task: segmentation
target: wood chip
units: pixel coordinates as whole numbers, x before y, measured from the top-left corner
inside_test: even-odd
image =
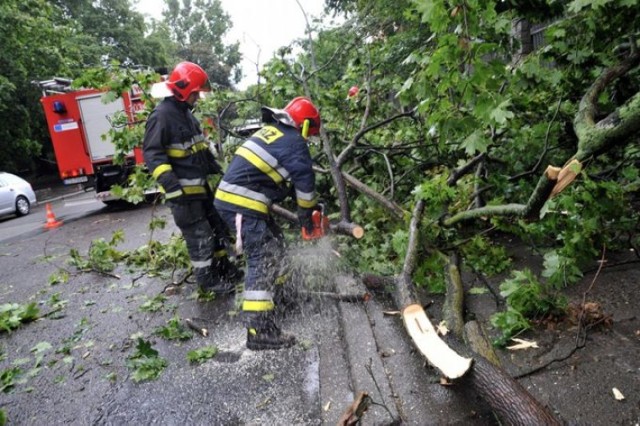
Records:
[[[523,339],[515,338],[510,339],[515,342],[517,342],[517,344],[509,346],[507,346],[507,349],[512,350],[521,350],[533,348],[539,348],[537,342]]]
[[[446,321],[443,320],[437,325],[436,330],[439,336],[446,336],[450,330],[448,328],[446,324]]]
[[[621,392],[621,391],[614,387],[613,389],[612,387],[612,391],[616,400],[621,401],[625,399],[624,395]]]

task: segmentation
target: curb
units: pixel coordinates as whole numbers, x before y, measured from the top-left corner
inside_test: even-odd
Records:
[[[49,202],[57,201],[63,199],[71,197],[88,192],[83,190],[78,190],[74,192],[65,193],[61,195],[49,195],[43,194],[42,197],[38,195],[38,191],[43,191],[41,190],[36,191],[36,196],[37,204],[40,205]]]

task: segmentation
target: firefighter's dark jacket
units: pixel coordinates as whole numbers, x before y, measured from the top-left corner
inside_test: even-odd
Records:
[[[298,210],[308,210],[316,206],[315,177],[312,168],[312,161],[307,143],[298,130],[293,127],[275,121],[264,126],[243,143],[237,150],[217,189],[214,203],[216,208],[229,210],[256,217],[265,217],[269,215],[269,206],[273,203],[280,202],[289,195],[288,183],[293,184]]]
[[[167,97],[151,112],[146,124],[143,147],[143,154],[145,162],[151,174],[161,186],[167,200],[172,200],[182,197],[186,199],[205,199],[212,193],[208,190],[207,176],[216,173],[221,173],[221,169],[209,147],[209,143],[205,140],[198,122],[192,114],[189,105],[184,102],[179,102],[173,97]]]

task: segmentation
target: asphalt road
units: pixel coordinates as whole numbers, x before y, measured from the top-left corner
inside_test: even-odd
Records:
[[[0,243],[0,295],[3,304],[36,302],[43,317],[3,336],[0,371],[19,370],[1,404],[11,424],[306,424],[336,423],[359,389],[381,387],[380,400],[388,406],[373,406],[369,412],[370,418],[389,421],[399,414],[368,324],[366,307],[318,299],[301,301],[283,320],[283,327],[297,334],[300,343],[290,350],[254,352],[245,348],[245,331],[235,317],[235,299],[228,297],[204,303],[193,300],[194,285],[185,283],[178,294],[166,297],[157,312],[142,312],[141,305],[158,296],[175,276],[149,277],[142,271],[121,266],[110,274],[79,273],[67,263],[71,249],[85,255],[92,241],[101,238],[108,241],[115,230],[123,230],[126,240],[118,246],[119,250],[132,250],[145,244],[152,238],[165,242],[175,230],[166,207],[141,206],[121,211],[91,204],[84,195],[52,202],[52,209],[64,224],[54,230],[43,230],[40,220],[9,222],[17,229],[30,229]],[[134,380],[127,363],[136,350],[138,337],[148,342],[168,364],[158,379],[139,383]],[[164,339],[155,334],[173,318],[196,320],[208,328],[210,335],[177,342]],[[214,345],[221,353],[199,366],[186,361],[188,351]],[[321,257],[333,256],[329,245],[315,248],[306,256],[319,266]],[[344,335],[345,312],[356,339],[366,337],[350,350]],[[153,216],[168,219],[167,229],[149,233],[148,224]],[[69,282],[50,285],[50,276],[63,270],[70,272]],[[41,205],[26,218],[35,219],[43,212]],[[63,308],[51,315],[57,301]]]
[[[108,209],[106,205],[100,201],[96,200],[93,192],[74,192],[76,193],[57,196],[50,198],[42,198],[37,205],[32,206],[31,212],[27,215],[22,217],[17,217],[14,215],[7,215],[0,218],[0,242],[4,242],[19,238],[24,238],[48,231],[44,226],[47,221],[46,210],[46,204],[49,203],[56,220],[64,222],[70,222],[85,217],[90,214],[99,212]]]

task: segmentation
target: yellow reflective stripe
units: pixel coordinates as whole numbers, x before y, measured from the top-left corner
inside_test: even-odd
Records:
[[[317,205],[316,199],[308,201],[310,200],[299,199],[298,197],[297,201],[297,205],[303,208],[311,208]]]
[[[219,200],[250,209],[266,214],[270,213],[269,212],[268,206],[264,203],[241,196],[229,193],[218,188],[216,196]]]
[[[154,170],[152,174],[153,178],[157,179],[160,175],[168,171],[172,171],[172,166],[168,164],[162,164],[157,167]]]
[[[243,311],[262,312],[274,310],[275,306],[273,301],[255,301],[243,300],[242,309]]]
[[[165,198],[168,199],[176,198],[182,195],[183,194],[182,190],[179,190],[175,191],[168,193],[165,194]]]
[[[267,163],[261,158],[251,151],[242,146],[234,153],[243,158],[244,158],[257,168],[262,172],[270,177],[277,184],[281,183],[283,180],[282,176]]]
[[[189,156],[190,154],[188,151],[179,149],[167,149],[166,152],[167,156],[171,157],[172,158],[183,158]]]
[[[190,186],[192,187],[187,186],[182,188],[185,194],[204,194],[206,191],[204,187],[200,186]]]
[[[215,251],[213,255],[215,258],[219,258],[224,257],[228,254],[227,253],[226,249],[220,249],[222,250]]]
[[[209,148],[209,144],[205,142],[199,142],[191,147],[191,149],[195,152],[203,150],[207,150]]]
[[[209,144],[206,142],[200,142],[193,145],[186,149],[174,148],[170,148],[166,149],[167,156],[174,158],[184,158],[191,155],[196,152],[209,149]]]

